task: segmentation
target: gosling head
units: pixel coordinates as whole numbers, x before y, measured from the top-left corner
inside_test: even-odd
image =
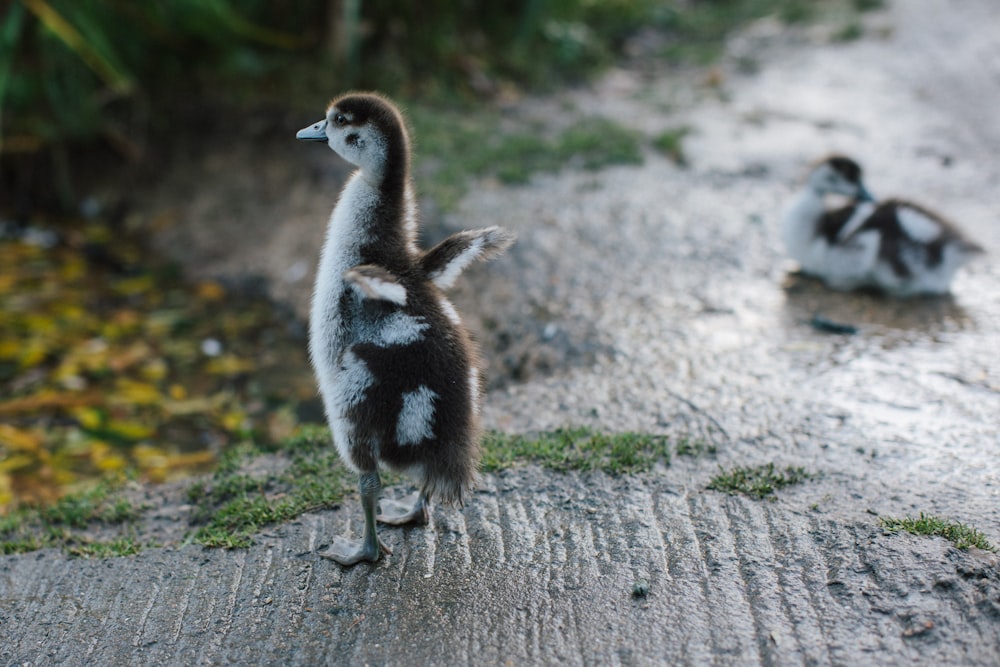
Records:
[[[837,194],[846,196],[859,201],[874,201],[874,198],[864,185],[862,178],[862,169],[854,160],[843,156],[835,155],[825,159],[816,166],[807,178],[807,186],[821,196],[827,194]]]
[[[324,119],[299,131],[296,136],[298,140],[324,142],[334,151],[348,162],[360,168],[369,180],[377,181],[382,179],[388,165],[404,170],[408,168],[409,144],[404,120],[400,112],[388,99],[373,93],[348,93],[331,101]]]

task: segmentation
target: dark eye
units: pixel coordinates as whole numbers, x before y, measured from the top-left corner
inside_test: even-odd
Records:
[[[345,125],[347,123],[347,119],[342,113],[337,113],[334,117],[334,121],[336,125],[341,126]]]

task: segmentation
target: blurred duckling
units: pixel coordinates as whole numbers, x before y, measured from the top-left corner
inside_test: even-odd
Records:
[[[895,296],[948,293],[956,271],[973,257],[984,252],[981,247],[968,239],[953,225],[940,216],[914,203],[897,199],[876,202],[863,183],[861,166],[848,157],[834,155],[819,162],[811,171],[804,186],[786,213],[782,225],[782,236],[788,252],[800,265],[803,272],[819,277],[831,288],[841,290],[873,287]],[[847,205],[828,209],[825,200],[827,195],[841,195],[851,200]]]
[[[404,118],[391,101],[374,93],[349,93],[330,102],[324,119],[296,133],[299,140],[323,142],[357,169],[348,180],[331,215],[321,256],[311,308],[309,350],[335,444],[345,464],[358,474],[364,519],[363,537],[360,542],[338,536],[323,555],[347,567],[362,561],[376,562],[388,550],[376,534],[376,521],[395,525],[428,523],[432,499],[459,505],[475,480],[479,455],[479,414],[482,386],[479,354],[452,304],[443,293],[471,262],[501,255],[513,242],[514,235],[497,227],[457,233],[425,252],[417,246],[418,217],[410,170],[410,143]],[[420,491],[412,506],[380,499],[380,466],[414,477]]]

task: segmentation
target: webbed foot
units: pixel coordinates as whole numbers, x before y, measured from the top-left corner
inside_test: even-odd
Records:
[[[327,550],[317,555],[330,559],[344,566],[352,566],[362,561],[377,562],[382,554],[392,554],[391,550],[378,538],[376,529],[375,510],[381,485],[377,471],[360,474],[359,483],[364,520],[363,540],[358,541],[336,536]]]
[[[334,538],[326,551],[318,552],[318,556],[332,560],[344,566],[352,566],[362,561],[377,562],[383,553],[391,556],[391,551],[377,536],[374,541],[368,540],[353,540],[339,536]]]
[[[380,511],[376,518],[381,523],[398,526],[405,525],[427,525],[430,520],[430,507],[423,495],[418,494],[415,502],[403,502],[387,499],[380,499],[379,504]]]

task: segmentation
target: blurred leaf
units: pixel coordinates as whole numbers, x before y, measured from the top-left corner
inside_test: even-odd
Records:
[[[47,503],[89,482],[136,473],[153,482],[209,465],[220,447],[258,433],[267,435],[266,420],[274,406],[258,399],[259,385],[235,378],[280,364],[284,375],[310,377],[303,341],[288,337],[287,319],[268,302],[233,293],[212,282],[186,283],[174,273],[151,271],[130,274],[125,280],[102,265],[89,263],[75,242],[42,249],[8,237],[0,240],[0,345],[0,458],[0,515],[9,503]],[[202,353],[203,340],[224,338],[227,353],[212,359]],[[129,240],[119,236],[106,240],[112,253]],[[297,400],[298,393],[289,388],[287,400]]]
[[[237,13],[226,2],[216,2],[209,5],[217,12],[224,22],[234,33],[242,35],[259,42],[273,46],[288,49],[302,46],[303,42],[301,37],[277,31],[267,27],[257,25],[249,21]]]
[[[14,4],[7,12],[0,30],[0,110],[4,109],[4,102],[10,78],[10,72],[17,46],[21,36],[24,12],[21,4]],[[4,148],[4,135],[2,123],[0,121],[0,153]],[[5,291],[1,280],[0,282],[0,291]]]
[[[166,413],[171,416],[179,416],[209,413],[218,410],[221,403],[225,401],[225,395],[220,395],[205,397],[204,396],[185,400],[166,400],[163,404],[163,408]]]
[[[107,432],[124,440],[135,441],[139,441],[147,439],[151,437],[155,434],[155,429],[147,424],[139,422],[122,420],[111,420],[107,426]]]
[[[227,354],[210,360],[205,367],[207,372],[216,375],[235,375],[252,371],[257,367],[253,360],[240,358],[234,355]]]
[[[12,274],[0,274],[0,293],[10,292],[13,287],[17,282],[17,276]]]
[[[30,467],[36,463],[36,458],[21,454],[15,454],[0,460],[0,473],[5,473],[17,471],[18,469]]]
[[[168,365],[164,359],[160,358],[156,358],[148,361],[140,368],[140,373],[144,379],[151,381],[158,381],[162,380],[167,376],[168,370]]]
[[[214,453],[210,451],[199,451],[193,452],[172,454],[167,457],[168,464],[171,469],[179,469],[203,466],[213,463],[215,459]]]
[[[0,424],[0,442],[4,447],[12,450],[33,451],[37,450],[41,447],[43,440],[42,436],[35,432],[24,431],[7,424]]]
[[[133,455],[140,469],[145,473],[154,479],[161,481],[165,479],[169,466],[169,459],[165,451],[161,448],[150,445],[138,445],[133,450]]]
[[[97,404],[102,400],[100,395],[93,393],[73,393],[67,394],[45,390],[33,395],[0,402],[0,415],[22,414],[55,408],[63,409],[80,406]]]
[[[179,310],[161,310],[155,311],[147,315],[144,325],[147,332],[152,336],[161,337],[167,335],[183,322],[187,316],[184,311]]]
[[[239,431],[245,429],[247,421],[246,414],[241,411],[230,411],[223,414],[221,422],[226,429],[230,431]]]
[[[96,430],[104,423],[104,414],[98,409],[91,407],[79,407],[70,412],[77,420],[83,428],[91,430]]]
[[[199,283],[196,288],[196,292],[199,298],[205,301],[212,302],[218,301],[225,297],[225,290],[221,284],[215,281],[204,281]]]
[[[102,441],[92,441],[90,444],[90,458],[97,468],[105,472],[122,471],[127,467],[127,460],[109,445]]]
[[[152,350],[148,343],[144,341],[134,341],[123,348],[115,350],[109,355],[108,364],[109,368],[114,371],[119,373],[126,370],[139,363],[148,359],[152,354]]]
[[[159,404],[163,397],[155,385],[126,378],[119,378],[116,382],[115,392],[110,397],[110,403],[129,406],[149,406]]]
[[[138,276],[119,280],[114,283],[113,288],[117,293],[127,296],[142,294],[151,291],[155,286],[154,277],[150,274],[146,274]]]
[[[22,343],[19,339],[0,339],[0,360],[15,360],[19,357]]]
[[[58,12],[48,3],[43,0],[21,0],[26,7],[53,33],[68,47],[77,53],[90,68],[117,92],[125,94],[131,91],[132,83],[129,77],[110,60],[107,53],[94,46],[100,34],[93,31],[86,38]]]

